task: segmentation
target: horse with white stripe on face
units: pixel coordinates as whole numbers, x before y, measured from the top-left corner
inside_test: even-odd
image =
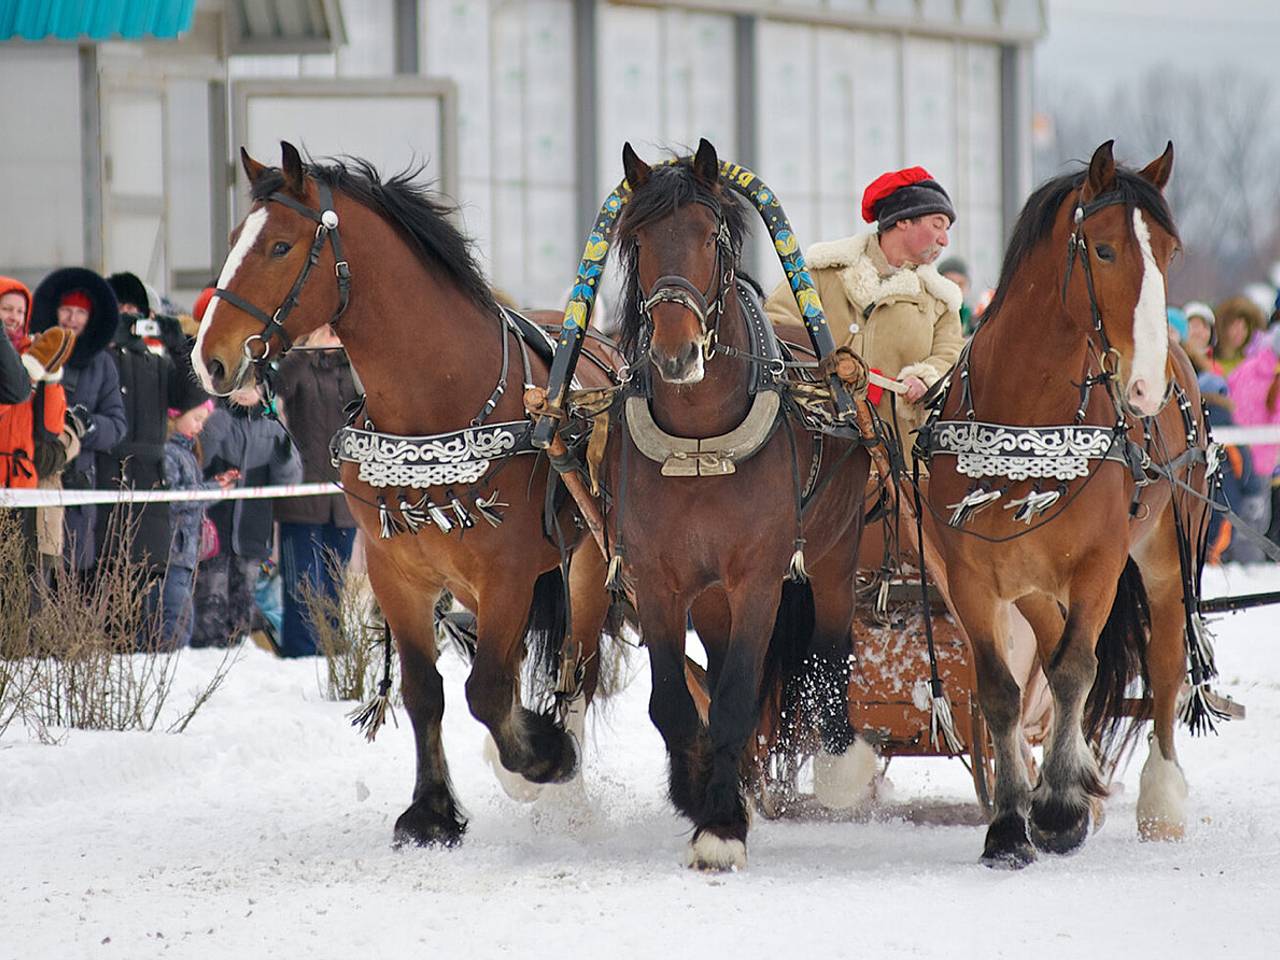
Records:
[[[943,405],[920,441],[929,454],[929,512],[941,545],[955,609],[974,647],[979,699],[996,745],[996,806],[982,858],[990,865],[1023,867],[1041,851],[1065,854],[1085,842],[1095,804],[1107,793],[1107,771],[1127,742],[1120,719],[1127,683],[1140,675],[1144,682],[1143,711],[1155,724],[1136,809],[1143,838],[1180,838],[1186,828],[1186,785],[1174,746],[1174,720],[1189,660],[1197,682],[1213,669],[1195,612],[1208,509],[1187,488],[1207,493],[1207,435],[1193,369],[1180,348],[1170,346],[1166,318],[1166,269],[1180,242],[1163,192],[1172,171],[1173,145],[1140,172],[1117,167],[1109,141],[1097,149],[1086,171],[1049,180],[1030,197],[1015,227],[993,303],[949,383]],[[1032,790],[1020,750],[1020,692],[1006,659],[1009,616],[1013,606],[1031,623],[1054,699],[1055,719],[1038,782]]]

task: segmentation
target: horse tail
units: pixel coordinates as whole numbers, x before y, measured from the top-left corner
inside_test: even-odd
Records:
[[[534,703],[549,702],[558,682],[563,647],[568,631],[568,608],[565,584],[561,568],[557,566],[539,575],[535,583],[525,632],[526,660],[526,671]]]
[[[1129,558],[1119,580],[1113,605],[1096,645],[1097,673],[1085,706],[1083,721],[1085,735],[1097,748],[1104,770],[1111,769],[1133,745],[1142,722],[1149,711],[1150,693],[1147,652],[1151,624],[1148,600],[1141,573],[1133,559]],[[1134,679],[1141,681],[1143,707],[1135,714],[1127,709],[1126,690]]]
[[[762,734],[767,727],[776,746],[771,748],[785,750],[801,719],[804,683],[800,682],[805,669],[806,656],[814,634],[816,621],[813,592],[810,583],[785,580],[762,670],[758,709]]]

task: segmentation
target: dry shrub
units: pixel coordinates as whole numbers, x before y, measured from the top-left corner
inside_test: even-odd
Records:
[[[152,585],[150,603],[145,566],[131,559],[128,544],[135,529],[124,512],[114,512],[100,566],[91,577],[81,576],[59,565],[49,580],[31,578],[24,561],[25,546],[17,519],[6,516],[0,530],[0,631],[0,729],[18,717],[42,739],[51,739],[50,728],[151,731],[156,728],[175,681],[179,654],[163,648],[158,584]],[[224,680],[237,655],[230,649],[203,688],[196,690],[192,702],[165,730],[181,733]]]
[[[298,586],[298,594],[306,617],[312,627],[318,650],[325,658],[326,676],[322,694],[329,700],[364,702],[376,691],[384,669],[382,618],[366,576],[343,563],[333,550],[326,550],[324,561],[336,590],[332,596],[304,578]]]

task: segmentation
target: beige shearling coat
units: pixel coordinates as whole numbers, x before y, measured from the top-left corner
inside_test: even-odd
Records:
[[[932,265],[893,269],[884,258],[874,231],[839,240],[814,244],[805,255],[808,269],[820,296],[835,344],[847,345],[864,358],[869,366],[894,379],[917,376],[928,386],[932,386],[957,361],[963,342],[959,312],[963,297],[958,286],[940,275]],[[800,324],[800,313],[788,283],[784,280],[769,296],[765,305],[772,322]],[[905,445],[910,446],[909,432],[923,421],[923,409],[898,397],[899,426]],[[886,419],[891,413],[887,391],[877,407]]]

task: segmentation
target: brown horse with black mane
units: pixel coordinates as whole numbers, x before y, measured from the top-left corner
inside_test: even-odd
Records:
[[[520,389],[507,389],[510,376],[545,383],[548,366],[494,301],[464,239],[447,219],[449,211],[406,173],[383,182],[368,164],[304,164],[296,149],[284,143],[281,168],[268,168],[241,153],[255,204],[231,237],[232,247],[199,332],[193,361],[206,389],[221,396],[252,380],[261,365],[280,356],[295,339],[332,319],[368,394],[354,424],[334,441],[348,502],[366,539],[369,580],[399,648],[404,703],[414,726],[418,770],[411,804],[394,825],[396,842],[455,845],[466,830],[450,785],[441,736],[444,696],[433,622],[434,604],[445,589],[477,615],[477,645],[466,689],[470,711],[488,727],[503,768],[534,784],[564,782],[579,769],[579,745],[552,710],[522,706],[520,679],[527,641],[536,691],[526,691],[523,702],[544,706],[555,692],[571,703],[566,714],[580,720],[581,702],[564,683],[579,668],[582,697],[589,698],[597,681],[596,644],[609,607],[600,552],[579,531],[565,498],[548,494],[548,462],[531,451]],[[564,606],[562,560],[571,549],[571,630],[582,654],[562,657]],[[610,383],[602,368],[584,363],[580,377],[588,387]]]
[[[622,159],[631,193],[617,223],[614,244],[621,250],[626,274],[621,343],[633,379],[623,392],[622,425],[611,430],[609,444],[610,538],[632,588],[652,671],[650,715],[665,740],[670,762],[670,797],[695,826],[687,858],[694,868],[727,869],[745,866],[749,814],[742,781],[753,759],[763,703],[782,682],[822,735],[822,775],[838,781],[848,764],[865,764],[848,721],[847,694],[855,562],[869,458],[857,441],[826,437],[824,450],[788,410],[780,363],[767,358],[773,334],[759,306],[749,313],[736,280],[746,221],[736,196],[722,181],[715,149],[704,139],[693,157],[650,168],[627,145]],[[708,656],[709,717],[704,727],[686,683],[686,627],[690,612]],[[799,327],[790,334],[798,344],[808,337]],[[807,557],[810,583],[783,581],[804,578]]]
[[[1130,679],[1147,679],[1155,728],[1136,806],[1143,838],[1179,838],[1184,831],[1186,785],[1173,744],[1175,716],[1190,653],[1194,676],[1211,664],[1195,612],[1207,507],[1189,491],[1206,492],[1206,435],[1194,373],[1182,350],[1169,348],[1164,276],[1179,239],[1162,191],[1172,174],[1173,146],[1139,172],[1116,166],[1110,141],[1098,148],[1086,171],[1048,181],[1030,197],[1014,229],[994,302],[951,381],[939,421],[927,426],[923,442],[932,451],[927,499],[943,554],[953,605],[974,647],[980,704],[995,741],[997,779],[994,814],[982,857],[989,865],[1024,866],[1040,851],[1066,853],[1086,841],[1092,800],[1106,794],[1104,768],[1123,742],[1112,725]],[[1008,613],[1011,604],[1031,623],[1054,700],[1054,721],[1037,785],[1029,784],[1019,736],[1020,692],[1006,661]]]

